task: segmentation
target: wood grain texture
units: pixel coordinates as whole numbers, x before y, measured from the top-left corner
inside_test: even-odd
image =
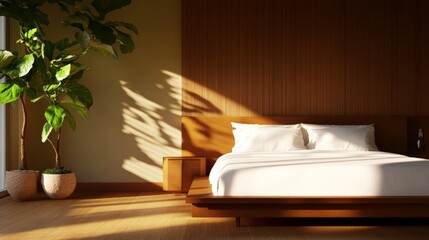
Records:
[[[354,1],[332,0],[233,0],[183,0],[182,5],[182,42],[183,114],[187,116],[212,115],[243,116],[264,115],[359,115],[410,116],[429,115],[429,39],[429,2],[424,0],[366,0]]]
[[[162,191],[163,187],[163,182],[78,182],[76,188],[75,192],[158,192]]]
[[[163,157],[163,191],[182,192],[188,192],[194,177],[199,176],[206,176],[206,157],[198,157],[194,156],[190,157],[174,157]]]
[[[419,20],[418,25],[420,31],[417,32],[418,36],[417,42],[419,47],[417,62],[418,62],[417,69],[417,90],[416,95],[418,100],[417,105],[417,113],[420,115],[429,116],[429,93],[428,95],[429,87],[429,23],[429,1],[420,0],[418,7],[418,15],[417,19]]]
[[[376,222],[367,220],[351,221],[343,219],[333,221],[323,220],[287,221],[281,222],[277,221],[275,226],[266,226],[267,223],[245,227],[235,227],[235,220],[231,218],[191,218],[191,205],[185,203],[185,195],[170,194],[128,193],[111,193],[97,194],[78,194],[67,200],[55,201],[42,196],[37,201],[21,202],[15,202],[9,196],[0,200],[0,211],[3,215],[0,219],[0,238],[13,240],[20,239],[67,240],[73,239],[86,240],[108,240],[129,239],[186,240],[242,239],[263,240],[269,239],[302,240],[327,239],[332,240],[357,239],[364,240],[382,239],[397,240],[426,240],[429,235],[429,227],[417,221],[405,220],[393,222],[385,219]],[[248,220],[243,224],[248,226]]]

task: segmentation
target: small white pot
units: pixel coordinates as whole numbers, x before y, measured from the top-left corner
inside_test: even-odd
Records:
[[[43,173],[42,176],[42,186],[44,191],[47,195],[53,199],[63,199],[67,198],[72,194],[75,189],[76,185],[76,178],[75,173],[61,174],[47,174]]]
[[[19,201],[24,201],[28,200],[32,198],[36,195],[38,189],[37,185],[39,173],[39,171],[29,170],[15,170],[11,171],[6,171],[5,180],[5,187],[9,194],[14,200]]]

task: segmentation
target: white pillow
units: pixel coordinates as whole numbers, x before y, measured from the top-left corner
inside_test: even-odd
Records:
[[[308,149],[329,150],[350,150],[373,151],[377,151],[378,149],[375,143],[375,137],[374,135],[375,131],[373,125],[327,125],[305,124],[301,124],[302,126],[304,138]]]
[[[232,126],[235,128],[233,131],[235,142],[232,152],[268,151],[284,151],[293,150],[306,149],[304,143],[301,127],[299,124],[291,125],[271,125],[245,124],[237,123],[231,122]]]

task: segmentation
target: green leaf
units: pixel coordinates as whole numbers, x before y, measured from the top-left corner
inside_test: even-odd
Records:
[[[55,44],[54,43],[50,41],[46,41],[45,44],[44,51],[44,55],[50,60],[54,59],[53,58],[53,55],[55,47]]]
[[[66,55],[60,59],[64,62],[70,62],[75,60],[80,57],[78,55],[68,54]]]
[[[45,95],[42,95],[33,99],[31,99],[31,103],[32,101],[33,103],[38,101],[46,97]]]
[[[45,63],[42,58],[36,58],[36,60],[34,64],[33,65],[33,71],[30,78],[29,77],[27,87],[33,88],[36,93],[35,95],[39,95],[39,93],[43,93],[43,85],[48,84],[48,80],[46,79],[50,78],[47,75]]]
[[[29,29],[25,34],[25,37],[28,38],[32,38],[35,34],[36,32],[37,34],[37,28],[31,28],[33,29]]]
[[[57,0],[48,0],[49,3],[55,3],[59,5],[57,6],[59,6],[62,11],[63,9],[63,11],[68,13],[69,12],[68,9],[67,5],[64,3],[60,2]]]
[[[80,64],[76,62],[75,61],[72,65],[71,71],[70,74],[69,81],[74,81],[76,82],[82,78],[84,73],[88,68],[89,67]]]
[[[49,85],[44,85],[43,87],[43,91],[48,93],[52,91],[55,91],[59,86],[56,84],[47,84]]]
[[[90,42],[90,46],[95,50],[104,55],[109,55],[113,57],[117,62],[118,58],[118,57],[112,46],[105,44],[92,40]]]
[[[122,53],[130,53],[134,50],[135,46],[133,41],[130,35],[122,32],[121,31],[117,31],[117,39],[119,40],[120,44],[120,48]]]
[[[52,105],[48,106],[44,114],[47,121],[56,131],[61,127],[64,121],[66,114],[66,109],[60,105]]]
[[[59,50],[60,51],[62,51],[67,48],[69,43],[69,39],[67,38],[63,38],[65,39],[62,39],[56,42],[55,44],[55,48]]]
[[[65,53],[58,56],[57,57],[57,58],[51,61],[52,64],[57,66],[60,65],[64,64],[68,62],[72,62],[76,60],[76,59],[80,57],[77,55],[69,54]]]
[[[12,18],[22,23],[27,26],[32,24],[35,25],[48,25],[49,23],[47,14],[46,14],[33,5],[24,7],[16,3],[20,2],[27,5],[29,1],[12,1],[9,3],[5,1],[1,1],[0,16],[4,16]]]
[[[91,30],[93,35],[104,44],[113,45],[116,41],[116,37],[114,33],[112,28],[101,23],[96,21],[91,20],[89,24],[89,29]]]
[[[71,65],[72,64],[68,64],[64,66],[59,69],[56,73],[56,75],[55,75],[57,80],[60,81],[64,80],[66,78],[70,75]]]
[[[63,24],[66,26],[72,26],[76,27],[82,31],[83,31],[88,28],[89,22],[92,17],[88,14],[84,12],[78,11],[77,11],[73,14],[69,16],[71,17],[67,20],[63,21]]]
[[[69,79],[71,81],[76,81],[80,80],[83,76],[83,74],[85,70],[81,70],[74,72],[73,73],[73,69],[71,75]]]
[[[78,41],[82,52],[87,51],[85,50],[89,47],[90,35],[85,31],[78,31],[77,33],[76,31],[75,37]]]
[[[101,20],[103,20],[108,13],[114,10],[119,9],[130,4],[131,2],[131,0],[93,0],[91,4],[96,9],[100,16]]]
[[[115,22],[110,22],[106,23],[106,25],[111,26],[116,28],[116,27],[120,26],[124,27],[133,32],[136,34],[138,34],[138,30],[136,26],[130,23],[118,21],[113,21]]]
[[[42,142],[46,142],[46,141],[53,129],[53,128],[50,124],[46,122],[43,127],[42,132],[41,139],[42,137]]]
[[[72,128],[73,132],[76,128],[76,123],[72,114],[66,109],[65,108],[66,112],[65,118],[69,125]]]
[[[25,92],[27,96],[31,99],[35,99],[37,94],[35,89],[31,87],[28,87],[24,89]]]
[[[16,57],[13,53],[6,50],[0,50],[0,70],[1,70],[9,66],[16,58]]]
[[[76,83],[71,83],[66,86],[66,89],[67,93],[73,101],[77,103],[81,103],[88,109],[92,106],[93,102],[92,95],[89,89],[87,88],[83,85]]]
[[[33,66],[34,60],[34,56],[31,54],[26,54],[28,55],[24,55],[22,58],[18,59],[15,65],[15,67],[17,70],[18,77],[22,77],[28,74],[32,68]]]
[[[13,65],[9,65],[5,70],[4,68],[4,74],[12,78],[16,78],[25,76],[29,73],[33,66],[34,60],[34,58],[32,54],[27,54],[17,60]]]
[[[70,54],[67,54],[63,56],[62,55],[61,60],[63,62],[68,62],[76,60],[79,56]]]
[[[17,100],[21,95],[24,90],[22,87],[14,83],[9,81],[10,82],[1,83],[0,86],[0,104],[3,104],[13,102]]]
[[[87,119],[88,117],[88,110],[84,105],[83,103],[78,100],[74,100],[68,95],[64,95],[64,96],[61,101],[62,104],[66,104],[73,108],[74,109],[83,117]]]
[[[13,67],[11,67],[4,69],[2,74],[3,74],[13,79],[18,78],[19,74],[19,70],[17,69],[12,66]]]

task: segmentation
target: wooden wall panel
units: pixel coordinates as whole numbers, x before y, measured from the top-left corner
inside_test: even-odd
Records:
[[[417,33],[418,39],[417,43],[419,47],[417,54],[418,58],[417,59],[417,89],[418,89],[416,93],[417,97],[417,114],[422,115],[429,116],[429,51],[429,1],[420,0],[419,3],[417,10],[418,10],[418,26],[420,30]]]
[[[381,115],[385,116],[398,115],[416,116],[429,114],[429,97],[426,93],[429,89],[429,1],[420,0],[253,0],[182,0],[182,60],[183,90],[183,114],[188,116],[211,115],[243,116],[254,115]]]
[[[346,88],[347,94],[346,103],[348,107],[345,114],[352,115],[376,115],[377,113],[384,115],[390,113],[390,86],[391,57],[390,53],[391,45],[391,30],[388,22],[391,17],[390,3],[385,5],[380,1],[362,0],[364,1],[348,1],[345,11],[347,17],[346,38],[347,45],[346,52]],[[382,106],[389,106],[386,108]]]

